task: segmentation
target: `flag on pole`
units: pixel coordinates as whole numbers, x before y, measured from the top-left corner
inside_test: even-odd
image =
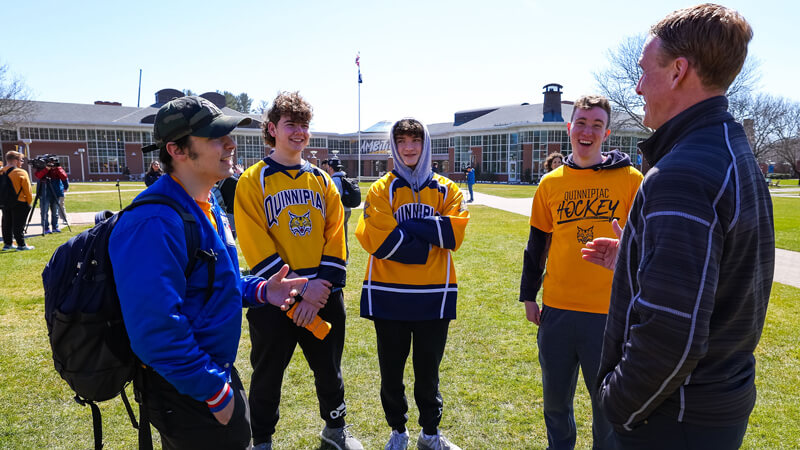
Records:
[[[358,67],[358,83],[361,84],[362,84],[362,76],[360,70],[360,52],[358,52],[356,57],[355,62]]]

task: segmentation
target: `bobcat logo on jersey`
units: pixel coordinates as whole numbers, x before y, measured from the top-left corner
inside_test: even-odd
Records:
[[[580,226],[576,226],[577,230],[577,239],[579,243],[585,244],[593,239],[593,226],[583,230]]]
[[[291,211],[287,211],[289,215],[289,221],[290,231],[296,236],[303,236],[310,233],[312,229],[312,223],[310,217],[310,211],[308,211],[302,215],[294,215]]]

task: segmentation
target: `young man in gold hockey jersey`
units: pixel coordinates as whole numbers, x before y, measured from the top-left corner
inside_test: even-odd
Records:
[[[242,251],[253,274],[268,277],[288,263],[293,274],[309,278],[291,318],[276,308],[265,308],[247,313],[252,344],[251,361],[254,369],[250,389],[251,421],[254,447],[259,450],[270,449],[279,417],[279,406],[283,374],[298,343],[314,375],[321,416],[326,425],[320,435],[322,440],[338,449],[363,449],[345,427],[346,410],[341,364],[345,332],[345,311],[342,292],[346,276],[345,257],[344,214],[338,191],[328,174],[303,159],[302,154],[310,139],[309,126],[313,108],[297,93],[282,92],[278,95],[264,117],[263,133],[266,144],[275,149],[271,154],[246,170],[240,178],[235,198],[236,226]],[[328,335],[313,334],[306,327],[319,318],[331,324]]]
[[[456,317],[457,282],[452,254],[462,243],[469,216],[461,191],[452,181],[432,171],[430,138],[426,127],[419,121],[409,118],[398,121],[391,129],[390,138],[394,169],[374,183],[370,188],[356,232],[357,239],[369,254],[361,301],[361,316],[374,320],[381,377],[380,395],[387,422],[393,430],[385,449],[406,449],[409,437],[406,427],[408,407],[403,380],[404,366],[413,343],[414,394],[419,410],[419,423],[422,428],[417,444],[419,449],[459,449],[439,432],[443,402],[439,389],[439,366],[444,352],[450,320]]]

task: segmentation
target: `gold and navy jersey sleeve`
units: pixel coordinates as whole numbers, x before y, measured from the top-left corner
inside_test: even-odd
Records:
[[[429,204],[436,205],[433,214],[404,221],[400,227],[435,246],[451,250],[457,250],[463,241],[467,223],[469,219],[469,213],[465,205],[463,194],[452,181],[436,174],[429,184],[427,189],[422,191],[422,196],[431,198],[424,198]]]
[[[377,258],[390,260],[406,264],[424,264],[427,260],[430,244],[399,226],[392,203],[399,179],[390,174],[375,182],[371,187],[364,204],[364,212],[360,218],[356,231],[356,237],[366,251]]]
[[[246,261],[249,266],[253,275],[267,278],[278,271],[285,262],[278,253],[276,244],[266,225],[267,221],[264,205],[264,196],[261,182],[262,172],[266,166],[264,161],[260,161],[249,168],[242,174],[237,185],[235,199],[235,221],[239,243]]]
[[[291,270],[301,276],[324,278],[339,287],[344,286],[346,278],[344,228],[344,213],[335,187],[327,174],[307,162],[301,166],[284,167],[268,158],[248,168],[241,177],[237,186],[235,217],[238,235],[243,254],[254,275],[267,277],[277,272],[284,262],[290,265]]]

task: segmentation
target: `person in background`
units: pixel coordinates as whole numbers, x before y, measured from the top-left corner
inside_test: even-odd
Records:
[[[33,199],[30,180],[27,172],[21,169],[25,159],[21,153],[9,150],[6,154],[6,165],[0,171],[0,176],[8,175],[16,196],[7,204],[3,205],[2,230],[4,245],[2,251],[16,250],[18,251],[31,250],[35,247],[25,244],[24,230]],[[16,246],[13,244],[16,239]]]
[[[467,166],[467,180],[468,188],[470,195],[470,199],[467,201],[470,203],[474,201],[473,185],[475,184],[476,180],[474,169],[472,166]]]
[[[144,181],[147,187],[151,186],[163,173],[159,161],[155,160],[151,162],[150,167],[148,171],[145,175]]]
[[[563,155],[559,152],[556,152],[549,154],[544,163],[545,170],[549,173],[559,167],[563,164]]]
[[[49,234],[53,232],[60,233],[58,222],[59,212],[58,214],[59,205],[63,203],[65,185],[67,190],[69,186],[68,177],[62,167],[54,162],[48,161],[45,167],[35,172],[34,176],[39,180],[37,184],[37,193],[39,197],[39,203],[41,215],[42,230],[44,235]],[[50,214],[50,221],[48,221],[48,211]]]
[[[342,182],[342,178],[346,177],[346,173],[342,170],[342,162],[337,158],[335,157],[330,159],[321,161],[322,168],[330,175],[341,197],[343,191]],[[345,241],[348,246],[347,253],[347,261],[349,261],[348,227],[348,223],[351,216],[351,208],[343,205],[344,211],[344,221]]]

